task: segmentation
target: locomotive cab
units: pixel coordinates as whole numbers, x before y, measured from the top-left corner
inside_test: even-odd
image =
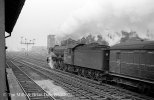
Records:
[[[75,48],[80,47],[78,46],[83,46],[85,44],[74,44],[67,46],[67,48],[64,52],[64,62],[65,64],[69,64],[74,65],[74,52]]]
[[[73,53],[72,48],[67,48],[64,52],[64,63],[71,64],[73,64],[72,57],[73,54],[71,53]]]

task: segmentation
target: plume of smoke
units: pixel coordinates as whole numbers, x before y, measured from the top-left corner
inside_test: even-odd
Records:
[[[130,31],[132,30],[137,32],[138,36],[142,38],[150,39],[154,39],[154,34],[153,36],[154,28],[154,0],[89,0],[89,2],[81,8],[74,12],[68,19],[65,23],[61,25],[59,32],[63,34],[60,38],[63,38],[70,37],[74,39],[77,39],[88,34],[93,34],[91,35],[100,34],[107,39],[106,40],[111,44],[111,45],[118,41],[119,41],[122,36],[120,32],[122,31],[120,30]],[[150,32],[150,33],[147,32],[151,31]]]

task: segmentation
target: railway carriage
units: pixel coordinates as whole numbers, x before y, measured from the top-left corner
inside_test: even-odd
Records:
[[[115,45],[110,48],[110,59],[109,70],[110,74],[113,78],[112,80],[118,83],[121,83],[126,84],[131,86],[141,88],[142,90],[146,90],[143,88],[148,88],[151,90],[150,88],[153,88],[154,91],[154,41],[139,41],[137,42],[128,42],[122,43]],[[130,81],[130,80],[134,80],[135,81]]]

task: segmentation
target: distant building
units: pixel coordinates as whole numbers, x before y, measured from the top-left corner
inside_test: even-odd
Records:
[[[48,35],[47,38],[47,49],[49,50],[50,47],[54,47],[55,45],[55,35]]]

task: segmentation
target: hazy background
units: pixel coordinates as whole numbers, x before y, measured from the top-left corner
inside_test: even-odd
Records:
[[[11,37],[6,39],[6,44],[10,50],[19,50],[23,47],[20,43],[22,36],[30,40],[30,39],[36,38],[36,45],[41,46],[47,46],[47,34],[55,34],[58,40],[60,40],[71,37],[71,38],[76,39],[80,38],[88,34],[101,34],[107,40],[112,44],[119,40],[121,30],[130,31],[136,31],[138,35],[142,38],[154,39],[154,0],[26,0],[25,4],[14,29]],[[107,39],[110,34],[115,39]]]

